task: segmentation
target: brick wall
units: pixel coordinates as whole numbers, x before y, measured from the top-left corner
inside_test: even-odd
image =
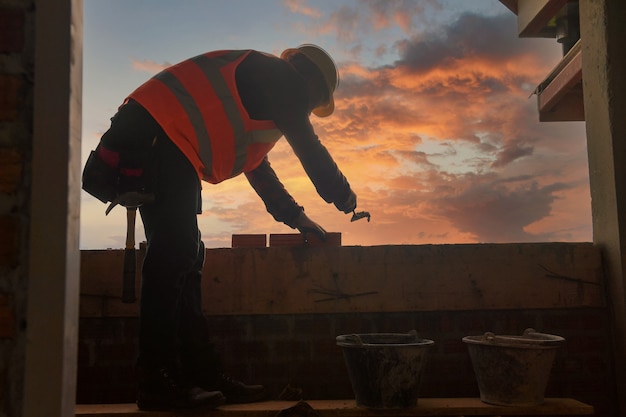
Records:
[[[21,407],[22,380],[13,376],[21,375],[23,370],[24,328],[18,323],[23,323],[25,311],[26,265],[27,255],[25,251],[29,217],[28,200],[30,189],[29,175],[32,140],[32,111],[33,89],[32,83],[34,54],[33,1],[16,1],[0,0],[0,282],[0,359],[0,415],[19,415]]]
[[[566,344],[558,350],[545,394],[554,397],[571,397],[595,406],[598,416],[614,415],[616,396],[612,372],[607,311],[602,309],[552,310],[452,311],[430,312],[231,316],[210,316],[209,321],[227,373],[245,381],[265,384],[275,400],[287,385],[301,389],[304,399],[331,399],[354,398],[342,351],[334,342],[337,335],[355,333],[402,333],[415,328],[420,337],[435,340],[435,345],[428,357],[420,390],[420,397],[478,397],[479,391],[466,346],[461,339],[465,336],[483,334],[486,330],[500,334],[521,334],[527,326],[566,338]],[[78,403],[107,403],[134,402],[135,383],[134,364],[138,318],[82,318],[80,324],[79,371],[78,376]]]
[[[435,344],[427,363],[420,393],[422,397],[478,397],[478,388],[466,345],[461,340],[464,336],[491,333],[520,335],[527,327],[564,337],[567,342],[557,353],[546,395],[558,397],[572,397],[595,406],[599,415],[612,415],[616,409],[616,397],[610,342],[608,310],[603,300],[601,265],[598,248],[587,244],[465,245],[280,249],[207,249],[203,304],[228,373],[242,380],[266,385],[275,399],[287,385],[302,389],[304,399],[331,399],[354,398],[341,350],[335,343],[336,335],[354,333],[401,333],[415,329],[421,337],[434,340]],[[81,315],[79,341],[78,403],[113,403],[134,401],[134,366],[138,329],[137,306],[120,303],[121,251],[83,252]],[[326,288],[336,284],[340,297],[324,302],[311,288]],[[373,290],[375,297],[342,298],[347,294],[356,294]],[[219,298],[235,298],[234,304],[220,302]],[[385,274],[376,265],[384,265]]]

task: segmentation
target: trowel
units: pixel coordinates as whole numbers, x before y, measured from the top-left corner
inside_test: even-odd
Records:
[[[355,212],[357,211],[353,210],[353,215],[350,221],[353,222],[361,219],[366,217],[368,222],[370,222],[370,219],[371,217],[369,212],[365,211]]]

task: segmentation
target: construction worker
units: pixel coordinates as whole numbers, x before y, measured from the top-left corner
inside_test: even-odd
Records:
[[[131,93],[121,106],[86,165],[83,174],[83,188],[104,202],[139,208],[147,239],[147,249],[142,269],[137,402],[140,409],[159,410],[203,407],[214,408],[225,402],[238,403],[258,401],[267,397],[262,385],[248,385],[223,375],[218,356],[211,342],[207,321],[202,312],[200,283],[205,251],[197,223],[197,214],[201,213],[201,180],[215,184],[244,173],[274,219],[304,233],[313,233],[324,240],[326,232],[321,226],[309,218],[282,185],[269,163],[267,154],[282,136],[286,138],[322,198],[343,213],[355,212],[356,195],[324,146],[320,143],[309,120],[311,112],[320,118],[332,115],[334,108],[333,94],[340,81],[335,62],[324,50],[312,44],[285,50],[280,57],[252,50],[215,51],[200,55],[163,70]]]

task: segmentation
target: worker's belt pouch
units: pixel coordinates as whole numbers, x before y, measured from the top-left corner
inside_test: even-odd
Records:
[[[155,154],[153,146],[147,150],[119,152],[120,160],[119,175],[116,193],[120,195],[128,193],[152,194],[154,192],[155,166]]]
[[[91,151],[88,159],[85,165],[82,175],[82,188],[87,192],[104,203],[113,201],[117,194],[117,187],[119,170],[106,164],[103,160],[99,158],[97,151]]]

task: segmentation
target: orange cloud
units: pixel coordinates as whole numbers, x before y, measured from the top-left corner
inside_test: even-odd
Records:
[[[590,239],[590,209],[584,146],[584,132],[579,126],[547,125],[538,123],[534,99],[529,99],[532,88],[550,69],[550,62],[533,53],[514,36],[492,33],[498,40],[494,48],[484,46],[478,37],[464,39],[462,48],[446,47],[445,54],[432,48],[441,44],[426,35],[403,44],[400,58],[395,64],[371,69],[353,62],[341,66],[342,83],[337,93],[337,112],[331,119],[316,121],[316,129],[359,194],[362,207],[372,210],[372,222],[384,224],[389,233],[386,242],[400,243],[407,239],[414,243],[492,242]],[[504,28],[498,18],[466,16],[449,32],[478,33],[470,26]],[[576,214],[556,215],[567,210],[567,204],[579,204]],[[376,226],[367,225],[382,236],[388,234]],[[567,140],[570,150],[565,149],[563,140]],[[349,140],[353,149],[344,146]]]
[[[283,0],[283,4],[292,12],[297,14],[301,14],[313,18],[317,18],[321,17],[322,13],[317,9],[308,6],[306,0]]]
[[[167,62],[163,63],[159,63],[149,60],[131,60],[131,65],[132,69],[139,71],[143,71],[147,72],[151,74],[155,74],[170,66],[171,64]]]

